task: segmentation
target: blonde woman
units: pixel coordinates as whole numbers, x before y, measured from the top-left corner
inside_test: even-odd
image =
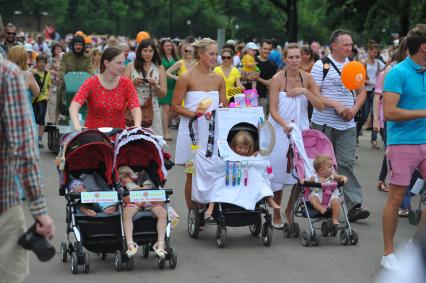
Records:
[[[182,116],[177,135],[175,162],[176,164],[185,165],[192,159],[191,146],[191,140],[189,136],[189,132],[188,121],[195,115],[195,111],[200,101],[206,98],[210,98],[213,102],[209,109],[212,110],[218,107],[219,103],[223,103],[227,107],[227,101],[225,96],[226,88],[225,83],[222,77],[212,71],[213,67],[217,65],[217,43],[213,40],[208,38],[204,38],[195,42],[191,46],[194,50],[194,55],[196,62],[193,68],[189,69],[186,73],[182,74],[177,81],[173,95],[172,106],[172,110]],[[188,169],[186,173],[185,194],[185,198],[188,209],[194,206],[191,197],[192,191],[192,172]],[[198,135],[206,135],[209,133],[198,133]],[[181,106],[184,98],[185,105]]]

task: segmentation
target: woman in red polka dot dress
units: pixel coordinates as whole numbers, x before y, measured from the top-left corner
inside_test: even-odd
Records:
[[[81,107],[87,102],[88,106],[88,113],[85,125],[86,128],[101,128],[99,127],[125,128],[125,110],[129,108],[135,122],[135,126],[140,127],[142,118],[140,106],[136,91],[131,80],[122,76],[124,69],[124,54],[119,48],[110,47],[103,52],[100,65],[100,74],[87,79],[82,85],[74,97],[69,108],[70,116],[73,125],[76,130],[82,130],[78,114]]]

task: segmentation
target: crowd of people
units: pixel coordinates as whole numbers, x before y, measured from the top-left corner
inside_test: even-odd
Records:
[[[367,48],[355,48],[350,31],[339,29],[331,34],[329,45],[322,47],[316,42],[302,46],[292,42],[280,48],[275,40],[241,43],[229,39],[219,52],[217,42],[207,38],[196,40],[191,37],[181,40],[166,38],[154,39],[145,31],[134,39],[111,36],[107,38],[86,35],[81,32],[61,39],[56,32],[48,38],[41,33],[33,37],[18,31],[14,24],[7,24],[0,42],[1,92],[0,102],[2,119],[10,122],[0,125],[1,172],[31,171],[38,178],[22,177],[14,180],[11,174],[1,174],[0,179],[8,193],[8,199],[2,200],[0,208],[0,224],[12,213],[7,209],[21,202],[13,192],[12,183],[19,183],[22,191],[26,191],[35,217],[40,223],[39,232],[52,237],[54,228],[46,213],[39,170],[38,154],[27,138],[23,146],[15,141],[3,142],[19,135],[38,139],[38,147],[43,148],[43,134],[47,116],[48,123],[57,123],[68,110],[65,105],[64,74],[71,71],[84,71],[94,76],[86,80],[76,94],[69,108],[70,117],[75,130],[82,130],[78,113],[84,104],[88,104],[88,115],[84,127],[91,128],[106,127],[123,128],[127,126],[148,127],[167,141],[173,140],[169,130],[178,127],[175,162],[186,166],[185,198],[188,208],[193,206],[191,198],[192,181],[190,140],[188,125],[189,119],[195,115],[200,102],[207,97],[212,101],[211,110],[233,102],[235,90],[256,89],[260,105],[276,130],[277,138],[270,160],[275,172],[272,180],[273,204],[281,206],[283,188],[293,187],[284,215],[288,223],[297,192],[293,177],[285,173],[288,141],[285,137],[292,132],[291,122],[302,130],[312,128],[324,132],[333,145],[337,161],[337,170],[346,180],[343,191],[350,222],[369,218],[370,212],[364,206],[363,189],[354,171],[359,136],[371,129],[371,144],[373,149],[381,148],[376,135],[380,133],[386,150],[376,189],[389,193],[383,213],[384,254],[380,264],[384,269],[395,270],[400,266],[394,252],[393,242],[398,216],[408,216],[410,184],[419,177],[426,176],[426,95],[425,91],[426,43],[426,25],[420,24],[411,30],[406,37],[399,40],[399,45],[383,49],[374,41],[369,41]],[[353,91],[346,88],[340,79],[343,66],[353,60],[363,62],[367,74],[365,84]],[[280,209],[274,209],[273,228],[282,229],[284,225]],[[15,160],[11,167],[7,161],[21,154],[24,159],[31,162],[20,164]],[[286,109],[289,100],[297,101],[298,108],[293,111]],[[324,157],[315,170],[320,172],[329,160]],[[11,144],[17,146],[16,153],[9,155]],[[326,172],[317,178],[329,178],[332,173]],[[25,125],[23,129],[14,127],[18,123]],[[27,132],[13,134],[14,129]],[[337,224],[337,217],[333,217],[333,224]],[[19,92],[19,99],[13,95]],[[17,211],[13,217],[22,214]],[[1,232],[0,239],[6,239]]]

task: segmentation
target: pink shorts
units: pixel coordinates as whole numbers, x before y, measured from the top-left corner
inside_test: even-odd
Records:
[[[417,168],[421,174],[425,179],[426,175],[426,144],[422,144],[420,145],[389,145],[387,148],[388,169],[389,169],[391,176],[390,180],[390,184],[398,186],[408,186],[410,183],[412,175]]]

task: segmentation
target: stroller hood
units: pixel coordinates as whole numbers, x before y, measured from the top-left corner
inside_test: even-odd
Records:
[[[114,151],[114,166],[116,176],[117,174],[117,170],[122,166],[128,166],[138,170],[145,170],[149,175],[156,187],[164,185],[167,176],[167,172],[164,163],[164,154],[162,150],[162,139],[142,128],[135,128],[128,130],[124,130],[116,139]]]
[[[71,133],[67,135],[62,139],[61,146],[65,152],[65,161],[64,176],[62,181],[62,185],[67,184],[70,172],[94,171],[98,172],[106,181],[108,185],[112,185],[113,151],[113,145],[109,138],[101,132],[97,130],[86,130],[81,132]]]

